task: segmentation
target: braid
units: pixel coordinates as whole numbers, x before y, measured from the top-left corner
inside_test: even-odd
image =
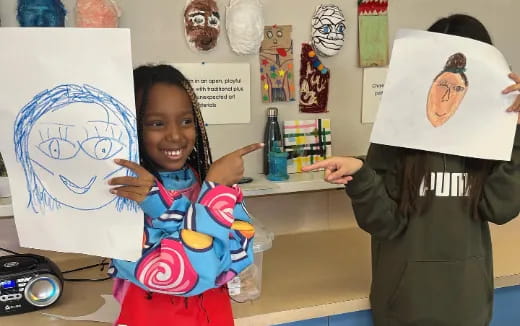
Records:
[[[195,147],[189,158],[189,163],[192,164],[199,174],[201,180],[204,180],[207,172],[212,162],[211,152],[203,118],[200,109],[196,94],[188,81],[182,81],[182,85],[190,98],[192,103],[197,132],[197,138]]]

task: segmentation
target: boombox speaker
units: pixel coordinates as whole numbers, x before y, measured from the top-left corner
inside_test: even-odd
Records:
[[[63,290],[63,277],[57,265],[49,259],[42,256],[30,254],[18,254],[16,255],[0,256],[0,316],[5,315],[22,313],[47,307],[51,305],[57,301],[61,295]]]

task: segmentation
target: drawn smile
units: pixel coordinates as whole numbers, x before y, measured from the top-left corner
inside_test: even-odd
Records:
[[[87,185],[83,186],[79,186],[67,178],[61,175],[59,175],[60,179],[69,190],[77,194],[83,194],[89,191],[92,185],[93,184],[97,177],[93,176],[89,181]]]

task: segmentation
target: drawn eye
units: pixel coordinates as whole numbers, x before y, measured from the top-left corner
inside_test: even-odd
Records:
[[[460,86],[455,86],[454,85],[453,90],[457,92],[461,92],[464,91],[464,87]]]
[[[196,15],[191,18],[192,22],[196,25],[203,25],[205,22],[205,17],[202,15]]]
[[[218,26],[219,22],[219,21],[215,16],[211,16],[209,19],[208,24],[209,26],[214,27]]]
[[[283,36],[283,32],[279,30],[280,31],[277,31],[276,35],[277,33],[277,37],[281,38]]]
[[[324,25],[319,29],[321,33],[326,34],[330,33],[331,31],[330,25]]]
[[[64,160],[69,159],[75,156],[78,151],[75,144],[67,140],[60,138],[53,137],[49,139],[42,142],[37,146],[40,151],[49,157],[55,159],[60,160]]]
[[[92,137],[85,140],[81,143],[81,147],[86,154],[92,158],[98,160],[104,160],[108,159],[112,157],[121,151],[125,145],[119,141],[113,138],[107,137]]]
[[[267,31],[266,34],[266,35],[270,40],[273,36],[273,33],[271,31]]]
[[[341,24],[337,26],[337,32],[340,33],[344,33],[345,29],[345,25],[343,24]]]

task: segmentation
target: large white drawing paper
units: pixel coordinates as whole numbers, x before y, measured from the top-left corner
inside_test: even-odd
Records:
[[[509,66],[502,54],[495,48],[485,43],[461,37],[415,30],[400,30],[394,42],[392,56],[377,117],[372,131],[371,142],[383,144],[463,156],[497,160],[510,160],[517,120],[517,115],[505,112],[512,103],[516,94],[504,95],[500,92],[514,82],[507,77],[510,72]]]
[[[83,253],[135,261],[140,255],[143,221],[143,214],[134,202],[112,195],[107,181],[110,177],[129,175],[130,171],[115,164],[112,159],[123,158],[138,162],[138,157],[129,30],[124,29],[2,28],[0,32],[0,44],[9,44],[0,53],[0,117],[0,150],[6,162],[12,194],[15,221],[21,246],[58,251]]]

